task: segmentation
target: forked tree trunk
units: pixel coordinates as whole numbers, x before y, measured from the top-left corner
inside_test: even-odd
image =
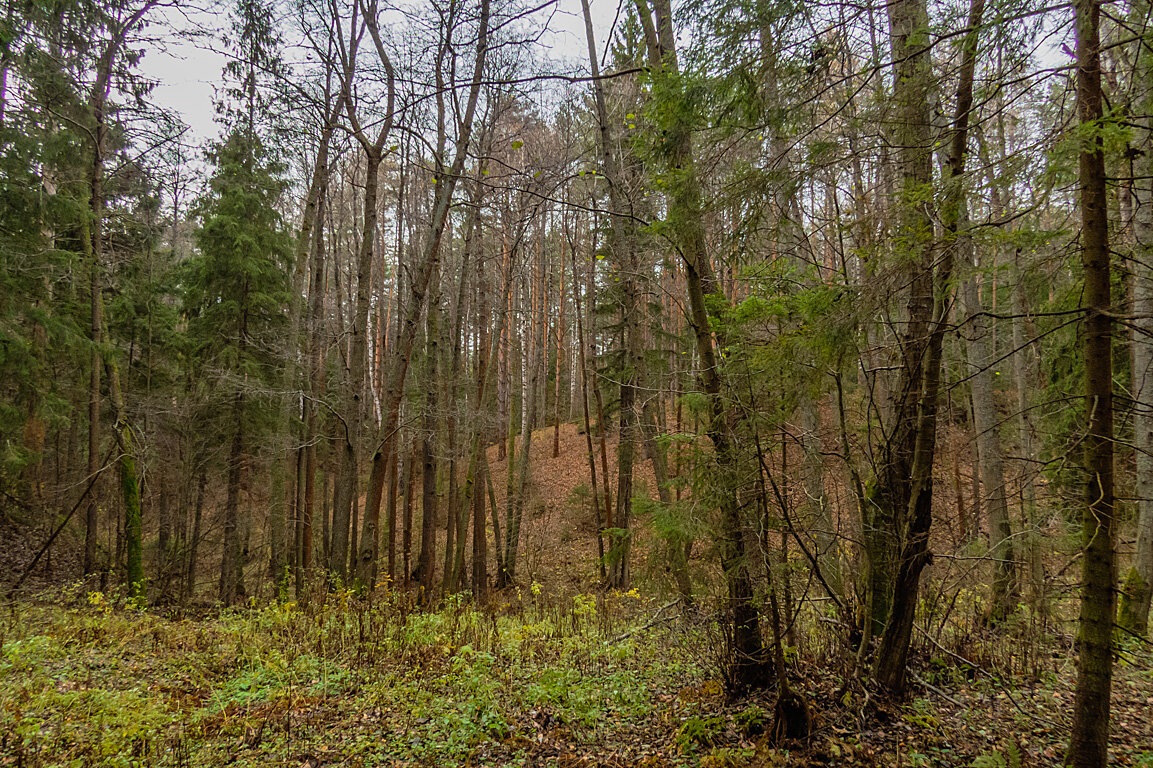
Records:
[[[435,259],[440,247],[457,179],[462,175],[468,155],[474,117],[484,76],[488,45],[490,0],[480,0],[479,27],[472,78],[464,112],[459,122],[454,159],[450,169],[436,184],[430,228],[421,261],[416,265],[412,279],[410,300],[398,334],[398,342],[390,358],[389,371],[386,381],[381,424],[372,456],[372,467],[364,509],[360,551],[358,555],[357,579],[370,588],[376,583],[379,540],[377,529],[389,458],[396,445],[396,433],[410,357],[420,315],[424,308],[425,295]]]
[[[951,307],[951,281],[964,205],[962,179],[965,167],[973,79],[984,0],[971,1],[967,32],[962,42],[962,60],[948,162],[950,187],[941,209],[941,219],[949,239],[934,270],[931,239],[932,225],[922,205],[914,204],[931,180],[931,148],[928,141],[931,62],[929,58],[927,9],[923,0],[901,0],[889,6],[898,95],[903,174],[902,236],[919,256],[909,301],[909,316],[927,337],[906,345],[905,352],[924,354],[916,360],[906,359],[901,373],[904,410],[895,411],[911,431],[901,450],[910,462],[908,479],[900,480],[890,472],[882,498],[899,499],[904,494],[895,490],[908,486],[906,507],[889,507],[890,534],[897,544],[891,607],[873,669],[873,681],[884,691],[899,698],[904,693],[908,655],[919,592],[921,571],[930,563],[929,536],[932,520],[932,480],[941,379],[942,344]]]
[[[881,447],[878,471],[865,508],[864,532],[867,571],[868,635],[882,635],[890,620],[909,517],[914,514],[915,494],[912,487],[917,442],[934,297],[931,244],[933,224],[924,208],[916,203],[932,180],[929,94],[931,70],[928,45],[928,19],[924,0],[898,0],[888,5],[893,69],[894,141],[899,150],[897,162],[901,178],[898,238],[907,254],[900,257],[909,264],[906,278],[910,285],[905,326],[900,339],[900,366],[897,386],[891,391],[888,412],[889,433]]]

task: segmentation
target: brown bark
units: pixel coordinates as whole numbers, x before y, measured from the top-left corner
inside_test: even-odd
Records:
[[[1085,503],[1082,515],[1082,575],[1078,669],[1071,738],[1065,764],[1081,768],[1105,768],[1108,758],[1114,619],[1116,610],[1114,550],[1115,517],[1113,475],[1112,321],[1111,272],[1108,232],[1108,203],[1102,138],[1099,133],[1083,139],[1079,160],[1080,206],[1082,218],[1081,244],[1085,286],[1084,299],[1086,311],[1084,343],[1087,430],[1084,440],[1084,456],[1087,478]],[[1099,34],[1100,0],[1079,0],[1074,4],[1077,45],[1077,100],[1081,126],[1097,126],[1103,115]]]
[[[699,182],[695,167],[691,126],[682,118],[667,130],[668,166],[679,175],[669,198],[669,219],[674,222],[675,234],[685,268],[691,323],[701,368],[700,382],[709,405],[706,431],[714,447],[721,521],[721,563],[729,593],[728,627],[732,641],[729,680],[737,688],[766,686],[770,681],[771,666],[763,645],[758,611],[753,601],[752,581],[747,562],[744,529],[737,492],[736,457],[730,426],[730,416],[722,395],[722,385],[705,297],[720,293],[707,252]],[[675,77],[678,71],[670,3],[666,0],[654,0],[655,20],[650,14],[645,0],[637,0],[638,12],[645,30],[652,70]]]
[[[364,511],[360,553],[358,557],[357,578],[370,588],[375,584],[379,544],[377,528],[389,455],[394,449],[401,402],[419,317],[424,307],[425,295],[432,270],[433,261],[438,253],[456,182],[463,172],[471,139],[472,125],[484,75],[489,33],[489,0],[481,0],[478,37],[472,78],[464,114],[458,126],[455,155],[451,168],[437,183],[430,227],[422,258],[415,268],[407,310],[402,322],[396,347],[392,354],[386,383],[381,426],[372,456],[372,468]]]
[[[906,403],[919,406],[901,418],[912,423],[912,450],[909,479],[898,481],[911,486],[906,508],[892,510],[899,550],[890,610],[873,669],[873,681],[883,690],[897,697],[904,694],[907,659],[918,597],[921,571],[931,562],[928,541],[932,518],[932,480],[940,389],[942,345],[951,303],[951,280],[963,203],[961,180],[965,166],[974,69],[984,0],[972,0],[967,33],[963,42],[962,64],[949,155],[949,179],[952,184],[940,214],[949,238],[934,274],[931,244],[920,240],[920,264],[909,301],[909,319],[932,321],[924,324],[928,334],[923,360],[902,371],[903,390],[915,395]],[[922,0],[910,0],[889,6],[894,58],[906,57],[897,64],[897,78],[903,82],[901,118],[911,121],[926,120],[920,129],[910,122],[903,157],[905,194],[913,194],[931,179],[930,148],[922,131],[928,130],[928,96],[930,65],[927,43],[927,13]],[[932,233],[932,225],[919,205],[916,210],[906,199],[903,232],[912,242]],[[892,484],[885,490],[892,495]]]
[[[1150,337],[1153,333],[1153,53],[1147,41],[1138,50],[1133,82],[1139,89],[1136,100],[1135,120],[1140,127],[1137,133],[1137,154],[1133,164],[1133,195],[1136,209],[1133,224],[1135,253],[1133,282],[1134,306],[1133,372],[1135,452],[1138,513],[1135,550],[1132,563],[1123,580],[1118,619],[1120,626],[1139,636],[1146,636],[1149,626],[1150,601],[1153,596],[1153,341]],[[1133,4],[1133,17],[1140,23],[1148,23],[1151,8],[1147,0]]]
[[[596,520],[598,555],[598,564],[602,583],[607,580],[603,531],[604,521],[608,515],[608,496],[603,497],[605,502],[605,516],[601,514],[601,495],[598,491],[598,483],[595,451],[592,439],[592,429],[589,404],[589,381],[591,377],[590,367],[585,353],[584,330],[580,283],[577,279],[576,247],[570,242],[570,260],[573,274],[572,289],[576,319],[577,342],[581,383],[580,396],[589,467],[593,510]],[[565,219],[566,240],[567,238],[567,219]]]

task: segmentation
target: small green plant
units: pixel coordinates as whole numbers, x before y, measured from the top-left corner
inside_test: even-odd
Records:
[[[733,748],[723,747],[712,749],[701,761],[701,768],[741,768],[750,764],[756,754],[756,750],[752,748]]]
[[[933,731],[939,729],[940,723],[933,713],[932,709],[926,699],[916,699],[912,704],[911,708],[913,711],[904,713],[901,718],[910,725],[916,728]]]
[[[1009,742],[1003,751],[997,750],[989,754],[978,756],[971,764],[971,768],[1022,768],[1023,761],[1021,751],[1015,743]]]
[[[737,713],[734,718],[737,729],[741,734],[749,737],[759,735],[765,731],[768,721],[767,713],[759,706],[751,705]]]
[[[678,732],[676,738],[676,745],[683,754],[698,746],[709,747],[714,746],[724,730],[724,719],[718,716],[701,717],[693,716],[684,722]]]
[[[112,604],[102,591],[94,591],[87,594],[87,601],[90,606],[97,611],[106,615],[112,612],[113,608]]]
[[[475,722],[486,735],[495,740],[503,740],[509,738],[511,730],[502,713],[494,707],[478,704],[475,713]]]

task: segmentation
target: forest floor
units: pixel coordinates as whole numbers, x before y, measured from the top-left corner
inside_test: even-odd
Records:
[[[774,692],[727,698],[716,661],[720,634],[708,617],[630,593],[560,599],[534,588],[504,595],[495,612],[481,613],[459,600],[435,612],[415,611],[394,595],[370,604],[343,593],[318,596],[307,609],[289,602],[198,614],[135,609],[97,592],[57,592],[50,601],[20,603],[4,616],[0,662],[0,766],[505,766],[1059,766],[1069,731],[1074,666],[1065,653],[1048,652],[1039,674],[1016,675],[984,669],[918,646],[911,696],[900,705],[877,702],[856,684],[826,636],[809,634],[790,656],[792,685],[810,702],[812,736],[798,741],[771,739]],[[1127,647],[1115,669],[1112,756],[1119,766],[1153,766],[1153,656],[1147,648]]]
[[[588,478],[585,437],[566,424],[554,459],[552,429],[534,435],[533,503],[526,519],[520,587],[496,593],[486,612],[455,598],[435,611],[417,610],[402,593],[384,591],[368,602],[345,592],[318,592],[302,603],[259,600],[229,612],[213,608],[140,607],[91,585],[40,578],[28,580],[36,589],[0,614],[0,766],[285,766],[291,768],[386,766],[697,766],[704,768],[786,766],[974,766],[978,768],[1061,765],[1070,725],[1075,670],[1070,621],[1042,626],[1019,616],[994,633],[958,609],[934,624],[932,607],[914,639],[909,697],[901,703],[879,701],[857,682],[862,676],[836,622],[811,602],[786,640],[791,685],[808,700],[813,730],[806,740],[773,739],[774,690],[733,698],[726,694],[720,662],[723,640],[713,614],[707,551],[694,556],[695,576],[703,591],[695,610],[674,601],[655,543],[637,536],[635,578],[642,588],[622,593],[597,593],[595,520],[584,484]],[[1112,758],[1118,766],[1153,768],[1153,645],[1122,639],[1114,680]],[[26,532],[6,524],[0,534],[12,580],[32,555]],[[503,510],[507,468],[494,449],[490,456],[498,506]],[[51,573],[72,572],[68,551],[60,550]],[[638,469],[637,485],[653,488],[647,463]],[[612,468],[615,445],[605,446]]]

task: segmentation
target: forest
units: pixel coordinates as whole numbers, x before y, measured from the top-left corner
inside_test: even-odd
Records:
[[[680,0],[227,0],[5,0],[0,26],[0,766],[916,766],[1153,766],[1153,345],[1153,32],[1150,0]],[[214,91],[211,136],[163,99],[153,57],[171,49]]]

